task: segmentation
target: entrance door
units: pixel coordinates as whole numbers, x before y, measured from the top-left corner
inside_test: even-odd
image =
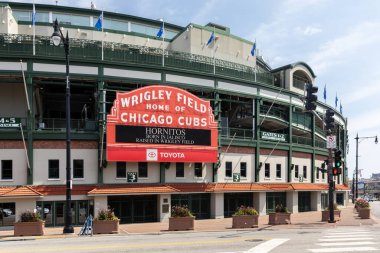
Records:
[[[322,193],[321,196],[321,206],[322,210],[327,209],[328,207],[328,194],[326,193]]]
[[[267,192],[266,196],[267,198],[267,213],[271,212],[275,212],[276,205],[284,205],[282,206],[286,207],[286,193],[284,192]]]
[[[240,206],[244,206],[249,207],[247,206],[253,207],[253,193],[225,193],[224,196],[224,217],[232,217],[232,216],[237,210]]]
[[[108,197],[108,202],[110,206],[114,211],[116,216],[120,219],[120,223],[134,223],[153,222],[157,221],[157,195],[152,195],[150,196],[112,196]]]
[[[210,202],[210,194],[173,194],[171,197],[171,205],[173,206],[178,205],[182,206],[186,205],[197,219],[209,219],[211,215]]]
[[[299,212],[304,212],[311,211],[311,192],[299,192],[298,195],[298,206]]]

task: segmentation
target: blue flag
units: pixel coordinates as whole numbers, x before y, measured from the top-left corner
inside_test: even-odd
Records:
[[[213,32],[210,37],[207,43],[207,46],[215,40],[215,37],[214,32]]]
[[[340,102],[340,112],[342,115],[342,104]]]
[[[251,52],[251,55],[254,56],[255,54],[256,46],[256,42],[254,42]]]
[[[338,103],[338,98],[336,93],[335,104],[335,109],[337,107]]]
[[[35,26],[36,18],[36,14],[35,5],[33,4],[32,19],[32,25]]]
[[[102,29],[103,27],[103,11],[102,13],[99,17],[95,25],[95,27],[96,27],[98,31]]]
[[[164,24],[162,23],[160,28],[156,35],[157,38],[161,38],[164,33]]]
[[[323,96],[323,97],[326,102],[327,97],[326,84],[325,84]]]

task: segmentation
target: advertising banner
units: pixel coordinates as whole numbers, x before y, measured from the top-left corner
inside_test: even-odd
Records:
[[[118,93],[110,113],[107,117],[107,161],[146,161],[169,162],[217,162],[218,135],[217,123],[214,119],[210,102],[199,98],[187,91],[170,86],[152,85],[124,93]]]

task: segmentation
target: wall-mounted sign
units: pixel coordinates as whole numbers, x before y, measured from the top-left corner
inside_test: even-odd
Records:
[[[21,120],[20,118],[4,117],[0,117],[0,128],[19,128],[20,126]]]
[[[240,173],[233,173],[233,182],[240,182]]]
[[[132,182],[130,183],[137,182],[138,180],[138,176],[137,172],[127,172],[127,182]]]
[[[218,136],[217,125],[209,101],[200,99],[189,92],[175,87],[155,85],[138,89],[125,93],[118,93],[110,114],[107,117],[107,161],[146,161],[169,162],[217,162],[217,144]]]
[[[281,141],[286,142],[286,136],[287,135],[278,133],[266,132],[262,131],[261,134],[261,139],[266,140]]]

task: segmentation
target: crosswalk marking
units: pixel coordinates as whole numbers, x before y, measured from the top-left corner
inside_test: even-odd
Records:
[[[325,242],[332,242],[347,241],[351,241],[355,238],[329,238],[325,239],[318,239],[318,241]],[[374,240],[374,238],[368,237],[362,237],[359,239],[364,240]]]
[[[365,241],[361,241],[357,242],[337,242],[321,243],[317,243],[317,245],[322,246],[328,247],[329,246],[350,246],[367,245],[371,245],[376,244],[375,242]]]
[[[378,249],[371,247],[351,247],[349,248],[345,247],[343,248],[330,248],[312,249],[307,249],[310,251],[316,253],[325,253],[342,252],[353,252],[357,251],[362,252],[374,251],[378,251]]]
[[[244,252],[246,253],[267,253],[269,252],[276,247],[284,243],[290,239],[283,239],[279,238],[277,239],[273,239],[260,244],[252,248],[247,251]]]
[[[323,248],[306,249],[310,252],[317,253],[324,253],[347,252],[361,252],[380,251],[378,248],[371,246],[379,244],[376,242],[370,240],[375,240],[372,236],[371,231],[365,230],[343,230],[339,231],[330,231],[323,236],[323,238],[318,239],[318,242],[314,244]]]

